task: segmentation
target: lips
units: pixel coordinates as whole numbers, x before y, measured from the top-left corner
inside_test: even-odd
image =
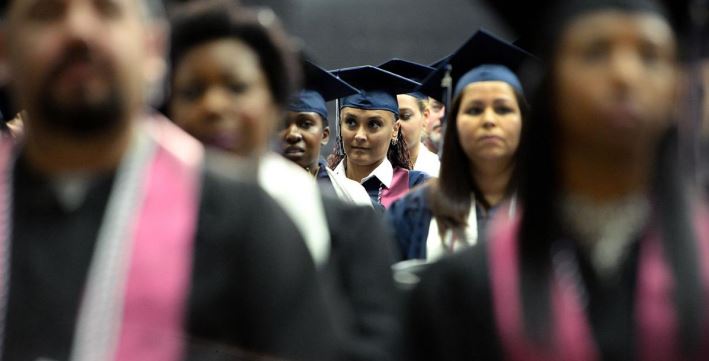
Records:
[[[491,135],[486,135],[478,138],[478,142],[485,143],[494,143],[503,142],[503,138],[499,136]]]
[[[628,128],[637,125],[642,119],[640,108],[635,103],[625,102],[613,104],[604,109],[603,114],[604,118],[609,122],[609,125],[618,128]]]
[[[287,156],[301,156],[306,152],[303,148],[295,146],[290,146],[286,148],[285,148],[283,153]]]

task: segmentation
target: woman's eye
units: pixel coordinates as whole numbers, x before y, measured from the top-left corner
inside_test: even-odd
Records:
[[[479,115],[483,113],[484,111],[485,110],[481,107],[470,107],[466,112],[466,114],[473,115]]]
[[[307,130],[311,128],[314,124],[310,121],[306,120],[304,120],[299,122],[298,123],[298,127],[302,129]]]
[[[188,86],[190,87],[183,88],[179,90],[178,89],[177,95],[181,98],[185,100],[193,101],[198,99],[202,96],[203,92],[203,88],[199,86]]]
[[[400,120],[407,121],[411,119],[413,115],[413,114],[409,112],[405,112],[400,114]]]
[[[357,122],[355,120],[351,119],[345,119],[344,123],[349,129],[353,129],[357,126]]]
[[[372,129],[377,129],[381,128],[382,125],[381,122],[373,120],[371,121],[369,121],[368,126]]]
[[[229,86],[230,91],[235,94],[241,94],[247,91],[249,87],[245,84],[236,82],[238,83],[230,83]]]
[[[610,49],[608,45],[602,42],[598,42],[590,45],[583,50],[581,54],[583,60],[589,63],[594,63],[598,62],[603,61],[608,57]]]
[[[496,108],[496,113],[499,114],[508,114],[513,112],[514,110],[510,107],[505,106],[501,106]]]

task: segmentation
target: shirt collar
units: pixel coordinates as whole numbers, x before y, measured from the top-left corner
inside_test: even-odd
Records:
[[[359,183],[363,183],[371,178],[376,177],[386,188],[390,188],[393,178],[393,167],[386,157],[379,166],[372,171],[369,175],[362,179]],[[346,174],[344,164],[345,160],[343,159],[334,170],[335,173],[346,177]]]

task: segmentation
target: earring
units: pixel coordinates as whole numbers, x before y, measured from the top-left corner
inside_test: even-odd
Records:
[[[394,146],[398,145],[397,144],[397,139],[392,139],[391,141],[391,145]]]

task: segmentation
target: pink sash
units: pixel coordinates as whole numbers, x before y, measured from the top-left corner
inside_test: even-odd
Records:
[[[395,167],[391,184],[389,188],[383,188],[381,195],[381,202],[384,207],[387,208],[394,202],[405,195],[409,190],[409,173],[406,169],[400,168],[396,168]]]
[[[500,216],[494,221],[489,244],[490,272],[494,312],[498,331],[506,359],[518,361],[525,360],[598,360],[600,356],[584,311],[577,296],[575,285],[569,280],[554,276],[551,299],[553,318],[552,344],[549,349],[542,349],[527,338],[524,331],[519,288],[519,271],[517,253],[517,234],[519,227],[519,216],[509,220],[501,211]],[[678,327],[673,302],[673,287],[670,272],[665,262],[659,237],[656,231],[642,241],[639,258],[636,303],[636,329],[638,358],[642,360],[677,360],[681,355],[677,341]],[[706,212],[697,217],[700,265],[701,279],[704,285],[704,301],[709,300],[709,257],[708,232]],[[707,359],[706,346],[709,342],[705,317],[701,342],[703,347],[701,359]]]
[[[182,353],[185,339],[184,330],[185,311],[191,276],[192,259],[200,190],[200,181],[203,150],[200,144],[167,121],[159,119],[153,122],[151,134],[159,146],[145,181],[145,197],[137,219],[132,253],[125,294],[123,320],[116,360],[178,360]]]
[[[203,158],[203,149],[199,143],[164,119],[150,119],[146,125],[155,148],[142,175],[143,189],[136,189],[135,194],[145,195],[137,204],[132,223],[134,227],[125,241],[132,243],[126,272],[122,304],[118,311],[115,328],[116,335],[95,335],[100,339],[115,339],[107,349],[99,350],[97,354],[106,355],[112,360],[177,360],[181,358],[185,342],[184,325],[191,275],[193,244],[196,228],[200,189],[200,181]],[[0,229],[0,271],[0,289],[5,290],[8,285],[9,260],[7,252],[10,248],[7,229]],[[13,163],[13,141],[4,138],[0,143],[0,174],[10,174]],[[10,204],[11,184],[4,180],[0,184],[0,201],[2,205]],[[0,300],[2,311],[0,330],[4,330],[6,300],[4,296]],[[8,211],[3,213],[2,225],[8,228],[10,217]],[[79,360],[86,357],[76,356]]]

